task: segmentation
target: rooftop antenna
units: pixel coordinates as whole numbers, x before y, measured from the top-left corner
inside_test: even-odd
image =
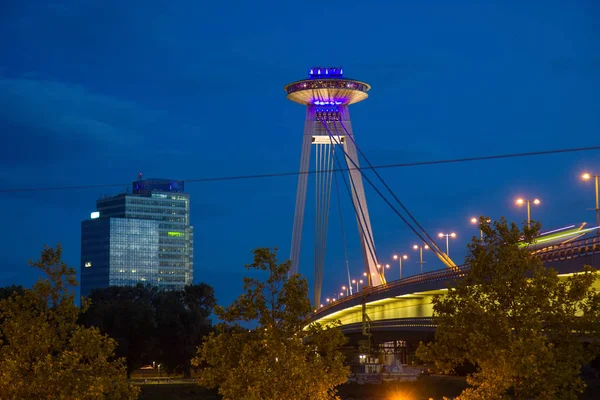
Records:
[[[141,181],[142,179],[142,173],[141,171],[138,175],[138,180]]]

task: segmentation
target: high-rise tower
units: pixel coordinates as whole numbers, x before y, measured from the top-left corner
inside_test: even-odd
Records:
[[[164,289],[182,289],[186,285],[193,284],[193,228],[190,224],[190,209],[189,194],[184,193],[184,181],[161,179],[144,179],[140,179],[132,183],[132,192],[99,199],[96,204],[96,211],[92,213],[91,219],[82,222],[81,266],[81,294],[86,297],[92,289],[113,286],[132,286],[138,283],[149,284]]]
[[[350,185],[366,272],[372,285],[381,285],[381,278],[378,272],[374,241],[363,184],[350,117],[348,106],[368,98],[369,85],[360,81],[344,78],[342,68],[317,68],[309,69],[309,78],[286,85],[287,99],[306,106],[306,113],[297,192],[290,258],[292,263],[290,274],[298,273],[307,188],[312,149],[314,148],[316,193],[314,306],[319,305],[322,285],[332,177],[332,170],[342,166],[337,164],[340,157],[345,163],[342,168],[348,168]]]

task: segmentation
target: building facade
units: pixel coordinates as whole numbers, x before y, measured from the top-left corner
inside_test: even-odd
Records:
[[[189,194],[184,192],[184,182],[164,179],[140,180],[132,183],[132,192],[99,199],[90,219],[82,222],[81,269],[81,294],[86,297],[92,289],[110,286],[132,286],[138,283],[147,283],[161,288],[178,290],[193,282],[193,228],[190,224],[190,213]]]

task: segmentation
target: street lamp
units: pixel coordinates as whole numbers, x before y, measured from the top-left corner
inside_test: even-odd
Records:
[[[446,239],[446,255],[450,256],[449,255],[449,237],[456,238],[456,233],[452,232],[453,233],[440,233],[439,232],[438,237],[443,238],[445,237]]]
[[[470,220],[471,223],[475,225],[478,225],[480,234],[480,239],[482,242],[483,238],[483,232],[481,228],[481,224],[479,224],[479,219],[475,217],[472,217]],[[488,224],[491,223],[491,219],[486,219],[485,222],[486,223]]]
[[[402,260],[406,260],[408,257],[407,255],[397,256],[399,255],[394,255],[393,258],[394,260],[398,260],[399,261],[400,273],[400,279],[402,279]]]
[[[527,207],[527,220],[528,228],[530,228],[531,214],[530,207],[531,209],[531,203],[535,204],[533,205],[538,205],[542,202],[540,200],[536,198],[531,200],[523,199],[524,198],[519,198],[515,201],[517,205],[521,206],[526,203]]]
[[[589,180],[593,177],[595,178],[595,202],[596,222],[596,226],[600,226],[600,217],[599,196],[599,175],[597,174],[592,176],[588,173],[584,173],[582,176],[583,181],[584,180]],[[600,236],[600,228],[597,229],[597,234],[599,234]]]
[[[472,217],[470,221],[474,225],[478,223],[478,219],[476,217]],[[483,240],[483,233],[481,228],[479,229],[480,233],[480,240]]]
[[[367,278],[367,282],[368,286],[371,286],[371,276],[375,274],[374,273],[368,274],[366,271],[365,273],[364,271],[363,276]]]
[[[346,296],[348,296],[348,289],[349,291],[348,287],[344,286],[342,286],[342,290],[345,290],[346,292]]]
[[[419,250],[419,256],[420,272],[422,275],[423,271],[423,262],[424,264],[423,257],[423,249],[427,250],[429,248],[427,244],[425,244],[420,246],[418,245],[414,245],[412,249]]]

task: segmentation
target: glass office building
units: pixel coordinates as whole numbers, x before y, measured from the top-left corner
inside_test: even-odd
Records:
[[[138,283],[148,283],[164,289],[181,289],[186,285],[193,283],[193,229],[189,220],[189,195],[184,192],[184,182],[161,179],[140,180],[133,182],[132,192],[99,199],[96,205],[96,212],[92,213],[91,219],[82,222],[81,275],[81,294],[86,297],[92,289],[116,285],[134,285]]]

